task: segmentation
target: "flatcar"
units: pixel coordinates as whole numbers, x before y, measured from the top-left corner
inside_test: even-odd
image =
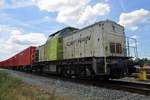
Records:
[[[63,77],[76,78],[84,78],[88,79],[97,78],[102,78],[106,79],[111,78],[121,78],[125,76],[127,72],[127,67],[129,64],[129,59],[132,58],[127,56],[127,49],[125,36],[124,27],[120,25],[113,21],[107,20],[105,21],[101,21],[81,29],[79,29],[72,27],[67,27],[49,36],[48,39],[45,44],[41,45],[34,49],[33,55],[29,54],[27,54],[31,57],[34,57],[33,61],[29,63],[27,62],[26,62],[22,64],[23,65],[19,64],[21,66],[22,70],[26,70],[27,71],[44,73],[53,74],[59,75]],[[18,69],[17,65],[16,64],[18,63],[14,63],[14,68]],[[21,56],[20,59],[24,59],[24,56]]]

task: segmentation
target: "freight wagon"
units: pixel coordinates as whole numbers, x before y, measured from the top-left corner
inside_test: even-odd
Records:
[[[4,63],[6,62],[2,61],[0,63],[0,68],[4,68]]]
[[[2,62],[0,62],[0,66],[1,64],[4,68],[17,69],[23,69],[23,67],[28,68],[28,66],[30,66],[34,63],[35,59],[34,61],[35,55],[35,51],[36,47],[30,47],[26,49],[21,52],[6,60]]]

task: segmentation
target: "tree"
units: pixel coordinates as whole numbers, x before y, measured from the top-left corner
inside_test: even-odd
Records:
[[[136,65],[140,65],[140,67],[143,67],[145,65],[149,65],[150,67],[150,60],[147,58],[141,58],[143,59],[138,58],[134,60],[134,64]]]

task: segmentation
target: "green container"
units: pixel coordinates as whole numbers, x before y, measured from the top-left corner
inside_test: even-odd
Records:
[[[62,49],[63,51],[62,44],[62,38],[58,35],[54,36],[49,37],[45,45],[45,56],[44,54],[45,58],[46,61],[54,60],[58,60],[63,59],[63,55],[62,52],[63,54]]]

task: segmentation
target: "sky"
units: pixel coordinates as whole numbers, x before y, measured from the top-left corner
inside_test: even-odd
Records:
[[[150,0],[0,0],[0,61],[8,58],[19,52],[24,49],[30,46],[35,46],[42,45],[46,41],[48,36],[53,33],[67,26],[71,26],[79,28],[82,28],[86,26],[94,23],[100,21],[109,19],[114,21],[119,24],[125,27],[126,36],[137,39],[138,52],[138,56],[142,58],[146,57],[150,58],[150,4]]]

